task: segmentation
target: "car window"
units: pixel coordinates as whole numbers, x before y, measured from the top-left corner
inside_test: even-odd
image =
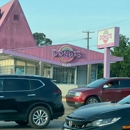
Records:
[[[29,80],[25,79],[12,79],[8,78],[10,79],[4,79],[3,86],[3,91],[13,91],[26,90],[30,90],[30,85]]]
[[[114,88],[120,88],[120,80],[113,80],[107,83],[108,87],[109,86],[108,89],[111,88],[109,89]],[[110,87],[109,85],[110,83],[111,85]]]
[[[31,90],[36,89],[44,85],[38,80],[30,80],[31,84]]]
[[[3,89],[3,83],[4,79],[0,79],[0,91],[4,90]]]
[[[104,78],[96,80],[85,86],[85,87],[92,88],[96,88],[100,86],[101,85],[105,84],[108,80],[106,79],[102,79]]]
[[[130,80],[126,79],[122,79],[121,81],[120,79],[120,87],[123,88],[130,88]]]

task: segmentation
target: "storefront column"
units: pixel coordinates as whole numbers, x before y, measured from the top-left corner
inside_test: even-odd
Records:
[[[24,73],[24,74],[28,74],[26,73],[27,67],[27,62],[25,61]]]
[[[50,74],[50,78],[54,79],[53,78],[53,66],[52,64]]]
[[[91,81],[91,65],[87,65],[87,83],[88,85]]]
[[[77,68],[76,66],[75,70],[74,83],[75,84],[77,84]]]
[[[44,73],[43,69],[44,71],[44,63],[40,61],[39,64],[39,74],[40,76],[44,76],[43,71]]]
[[[34,73],[36,76],[36,68],[37,64],[35,62],[35,66]]]
[[[96,81],[98,78],[98,63],[96,66]]]
[[[15,72],[16,64],[16,59],[14,59],[14,63],[13,70],[13,74],[17,73]]]

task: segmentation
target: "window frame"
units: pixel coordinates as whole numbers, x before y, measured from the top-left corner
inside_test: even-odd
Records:
[[[120,89],[121,88],[119,84],[119,87],[114,86],[115,84],[113,86],[106,88],[110,90],[115,89]],[[118,82],[116,81],[120,82],[120,79],[112,79],[114,80],[109,80],[107,83],[107,84],[111,82]]]
[[[20,77],[22,78],[9,77],[2,77],[1,79],[0,77],[0,81],[2,78],[3,80],[6,79],[23,79],[24,81],[24,79],[29,81],[30,86],[30,90],[19,90],[7,91],[3,91],[3,89],[2,87],[2,91],[0,91],[1,92],[19,92],[32,91],[39,89],[45,86],[45,82],[44,84],[40,79],[35,79],[28,77],[30,78],[24,78]],[[42,86],[35,89],[31,89],[31,84],[30,80],[35,80],[40,81],[43,85]]]
[[[28,80],[30,87],[31,88],[30,82],[28,78],[18,78],[10,77],[6,77],[4,78],[0,78],[1,79],[5,79],[3,80],[8,79],[17,79]],[[27,91],[31,91],[29,90],[15,90],[11,91],[7,90],[9,91],[3,91],[3,90],[0,92],[18,92]],[[4,87],[4,86],[3,85],[3,87]]]
[[[45,86],[45,85],[41,80],[37,79],[30,79],[30,91],[36,90],[41,88]],[[42,84],[42,86],[38,87],[39,88],[33,89],[31,87],[31,80],[35,80],[41,82]]]
[[[2,86],[2,90],[0,92],[3,92],[3,84],[1,82]],[[0,78],[0,80],[3,80],[4,82],[4,78]]]

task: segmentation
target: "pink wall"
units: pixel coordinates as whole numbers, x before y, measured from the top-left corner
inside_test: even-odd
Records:
[[[69,63],[73,64],[78,65],[94,63],[103,63],[104,55],[105,54],[101,53],[95,51],[89,50],[76,46],[75,46],[68,44],[62,44],[58,45],[45,46],[41,47],[33,47],[29,48],[17,49],[11,50],[16,52],[18,53],[32,56],[40,58],[49,60],[53,62],[54,61],[58,62],[63,63],[60,59],[59,57],[53,57],[52,55],[52,51],[53,49],[58,50],[63,46],[66,45],[70,46],[74,51],[79,51],[81,53],[81,57],[79,58],[75,58]],[[118,61],[122,60],[121,58],[113,56],[111,56],[110,59],[110,61]]]
[[[15,0],[10,2],[1,8],[4,13],[0,21],[0,50],[1,48],[4,49],[18,48],[22,47],[29,47],[36,46],[36,44],[34,40],[31,32],[25,17],[20,5],[18,1],[19,0]],[[14,21],[14,14],[19,15],[19,21]]]

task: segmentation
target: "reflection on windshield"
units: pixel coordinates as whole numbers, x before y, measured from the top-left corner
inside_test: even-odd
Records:
[[[130,104],[130,95],[124,98],[118,102],[116,103],[120,103],[123,104],[121,103],[125,104],[123,103]]]
[[[89,84],[84,87],[95,88],[99,87],[99,86],[104,84],[104,83],[108,81],[107,79],[101,78],[103,79],[94,80],[96,81],[89,83],[91,84]]]

